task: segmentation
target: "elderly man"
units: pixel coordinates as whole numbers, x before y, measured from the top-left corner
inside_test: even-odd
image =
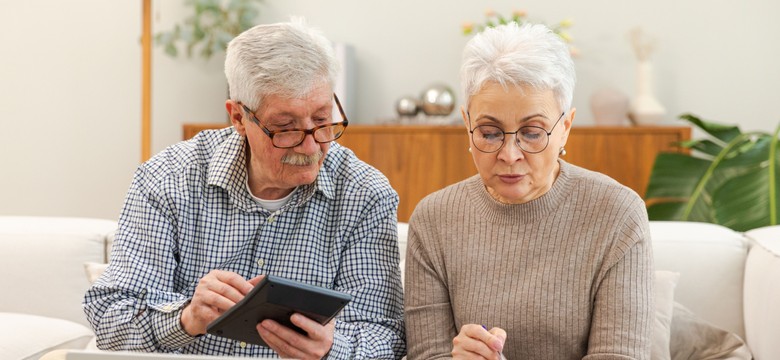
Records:
[[[399,358],[406,354],[396,227],[398,196],[381,173],[357,159],[351,151],[334,143],[347,127],[347,119],[332,89],[337,65],[329,42],[319,33],[297,22],[257,26],[239,35],[228,45],[225,69],[232,99],[225,101],[232,128],[203,132],[193,139],[172,146],[138,167],[123,208],[109,267],[84,297],[85,312],[97,335],[97,346],[103,349],[247,356],[275,356],[299,358]],[[269,347],[257,346],[206,334],[207,325],[244,297],[266,273],[349,293],[354,298],[334,321],[323,325],[296,313],[291,322],[305,331],[303,335],[269,319],[258,324],[257,330]],[[333,105],[341,112],[341,119],[332,119]]]

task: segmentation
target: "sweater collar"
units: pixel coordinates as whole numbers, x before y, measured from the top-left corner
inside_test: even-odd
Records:
[[[559,208],[569,196],[575,183],[576,173],[576,168],[559,158],[560,172],[549,191],[538,198],[523,204],[504,204],[494,199],[487,190],[480,176],[476,175],[468,179],[466,185],[477,212],[487,220],[494,223],[528,223],[538,221]]]

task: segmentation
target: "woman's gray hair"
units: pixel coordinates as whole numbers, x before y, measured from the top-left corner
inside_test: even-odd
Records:
[[[290,22],[273,24],[259,25],[245,31],[230,41],[226,52],[225,69],[231,100],[240,101],[251,109],[257,111],[265,97],[272,94],[290,98],[303,98],[314,88],[323,84],[333,87],[338,69],[337,61],[330,41],[319,31],[307,26],[302,19],[294,19]]]
[[[493,28],[489,28],[474,36],[467,44],[464,50],[461,71],[461,83],[465,102],[464,107],[467,111],[471,97],[478,93],[487,82],[495,82],[500,84],[506,89],[510,85],[520,86],[527,85],[539,90],[552,90],[563,112],[567,112],[571,107],[576,76],[569,49],[561,38],[544,25],[538,24],[525,24],[519,27],[515,22]]]

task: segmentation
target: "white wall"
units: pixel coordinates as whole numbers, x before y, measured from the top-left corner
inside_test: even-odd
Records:
[[[206,60],[198,55],[188,58],[184,52],[183,46],[178,47],[181,52],[177,58],[173,58],[164,53],[162,47],[154,46],[152,60],[152,154],[156,153],[182,139],[182,123],[205,122],[224,122],[228,127],[228,121],[224,104],[227,96],[227,85],[223,71],[224,53],[219,53]],[[191,9],[184,6],[184,0],[153,0],[152,19],[153,33],[171,30],[176,22],[180,22],[191,14]]]
[[[773,131],[780,118],[773,106],[780,97],[780,65],[780,23],[775,18],[780,11],[780,2],[773,0],[696,0],[560,1],[538,0],[515,1],[397,0],[265,0],[259,22],[274,22],[288,19],[290,15],[302,15],[334,41],[354,44],[358,69],[358,89],[352,121],[366,123],[394,116],[393,103],[404,94],[418,95],[428,83],[443,82],[457,89],[460,53],[468,38],[460,34],[463,21],[480,22],[487,7],[507,15],[519,5],[534,19],[552,23],[568,17],[575,21],[571,32],[582,55],[575,60],[579,78],[575,96],[579,124],[590,124],[589,95],[595,90],[609,85],[633,95],[635,61],[626,33],[637,25],[658,39],[659,47],[654,56],[656,93],[672,118],[689,111],[712,120],[738,123],[745,130]],[[0,215],[51,215],[116,217],[140,154],[140,0],[0,0],[0,157]],[[182,122],[227,122],[223,105],[226,92],[221,55],[206,61],[199,58],[170,59],[157,47],[153,54],[153,154],[180,139]],[[168,29],[187,15],[182,0],[153,0],[153,30]]]
[[[0,215],[50,215],[116,218],[135,167],[140,157],[140,48],[138,44],[140,29],[140,0],[80,0],[76,1],[42,0],[13,1],[1,0],[0,5],[0,128]]]
[[[280,1],[268,0],[261,20],[268,22],[286,20],[289,14],[305,16],[311,24],[321,28],[332,40],[355,44],[359,69],[357,111],[351,118],[367,121],[394,116],[393,103],[404,94],[418,95],[429,82],[441,81],[458,89],[458,74],[461,51],[468,38],[460,33],[462,23],[467,21],[482,22],[486,7],[506,15],[519,6],[533,19],[551,23],[567,18],[575,20],[571,32],[582,55],[575,60],[578,77],[574,105],[579,109],[578,124],[592,123],[589,102],[590,93],[602,87],[614,87],[630,95],[634,95],[635,77],[635,60],[627,35],[631,27],[640,26],[660,43],[653,59],[656,75],[656,95],[667,108],[670,120],[682,113],[691,112],[712,120],[738,123],[745,130],[773,130],[780,121],[780,116],[769,107],[780,99],[780,67],[776,64],[780,53],[780,23],[775,18],[780,11],[780,2],[773,0],[730,1],[726,0],[593,0],[589,1],[509,0],[477,1],[455,0],[386,0],[382,1],[342,0],[321,1],[291,0]]]

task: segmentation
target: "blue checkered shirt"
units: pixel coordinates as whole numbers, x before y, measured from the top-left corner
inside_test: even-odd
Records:
[[[337,317],[333,343],[328,359],[401,358],[406,352],[396,224],[398,196],[381,173],[361,161],[348,149],[333,142],[314,184],[297,187],[287,204],[273,212],[261,208],[247,192],[246,141],[231,128],[204,131],[192,139],[168,148],[138,168],[126,198],[107,271],[86,293],[83,305],[88,318],[97,335],[97,345],[102,349],[245,356],[277,356],[272,349],[210,335],[191,337],[182,328],[180,318],[184,307],[192,297],[198,280],[213,269],[233,271],[248,279],[261,274],[271,274],[349,293],[354,298]]]

